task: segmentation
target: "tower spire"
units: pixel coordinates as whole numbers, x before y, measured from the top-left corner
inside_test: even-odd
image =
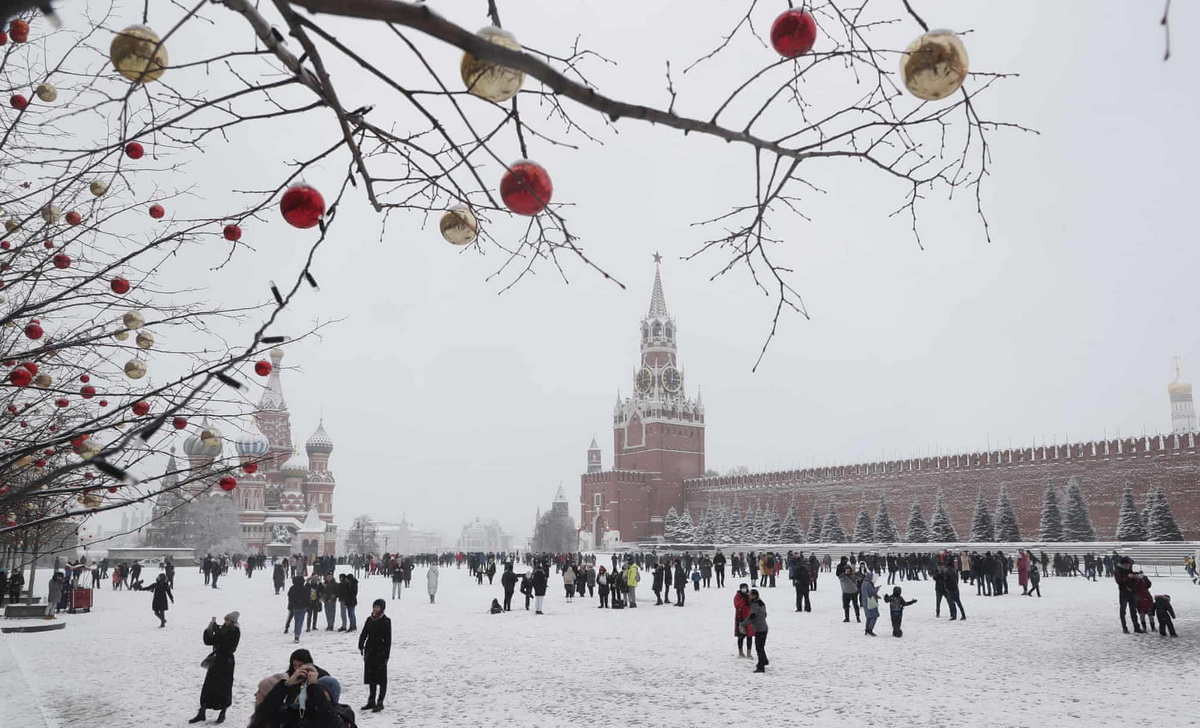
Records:
[[[653,257],[656,267],[656,271],[651,300],[648,315],[649,318],[669,318],[661,281],[661,264],[662,256],[656,252]]]

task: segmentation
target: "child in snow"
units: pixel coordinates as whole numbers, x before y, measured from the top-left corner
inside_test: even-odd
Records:
[[[1143,631],[1147,629],[1147,617],[1149,620],[1149,630],[1153,632],[1155,628],[1154,619],[1154,599],[1150,591],[1152,582],[1143,572],[1139,571],[1134,574],[1132,581],[1134,592],[1134,600]]]
[[[499,614],[504,611],[498,600],[494,598],[492,601],[489,613],[492,614]]]
[[[1157,617],[1159,622],[1159,632],[1160,636],[1166,636],[1169,630],[1171,637],[1177,637],[1176,631],[1173,625],[1173,620],[1175,613],[1171,604],[1171,600],[1170,595],[1159,595],[1154,598],[1154,613]]]
[[[892,594],[884,596],[884,601],[890,604],[890,612],[893,629],[893,636],[899,638],[903,635],[901,627],[904,608],[915,604],[918,600],[914,599],[906,602],[901,595],[902,591],[901,586],[895,586]]]
[[[691,576],[694,587],[694,591],[699,591],[700,587],[701,577],[701,573],[698,565],[693,572]]]

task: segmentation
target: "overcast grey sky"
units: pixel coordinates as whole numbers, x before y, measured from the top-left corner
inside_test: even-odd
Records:
[[[1193,226],[1200,102],[1193,89],[1200,67],[1200,9],[1186,2],[1173,6],[1173,58],[1164,64],[1161,4],[1100,1],[1006,5],[918,0],[914,4],[931,26],[965,30],[972,70],[1017,73],[980,100],[984,115],[1033,127],[1042,134],[995,133],[984,200],[994,242],[986,242],[971,196],[928,200],[921,211],[924,252],[913,242],[907,219],[889,217],[905,191],[853,162],[827,163],[812,176],[828,193],[805,196],[807,220],[778,217],[779,258],[792,267],[813,319],[787,318],[758,373],[750,372],[774,309],[742,271],[710,283],[723,258],[680,262],[706,235],[690,224],[748,198],[753,180],[750,151],[624,120],[608,131],[594,114],[575,110],[603,146],[575,137],[578,152],[531,141],[530,154],[550,170],[564,214],[592,258],[629,286],[625,292],[567,259],[567,284],[548,265],[501,296],[502,282],[485,280],[503,258],[454,250],[420,217],[395,215],[385,225],[358,196],[347,202],[315,269],[322,291],[304,294],[279,328],[280,334],[332,319],[321,338],[288,349],[284,385],[301,445],[322,416],[335,443],[336,507],[341,524],[362,512],[442,531],[452,540],[476,514],[524,537],[561,482],[574,503],[589,441],[596,434],[611,467],[611,410],[618,390],[629,393],[638,352],[637,325],[649,301],[654,251],[662,251],[665,298],[679,325],[679,354],[689,392],[704,391],[709,468],[780,468],[1039,442],[1169,430],[1169,357],[1181,355],[1187,376],[1200,381],[1194,272],[1200,259]],[[665,105],[664,60],[679,68],[713,47],[744,11],[744,3],[522,2],[501,2],[505,23],[526,45],[562,52],[576,36],[620,63],[590,68],[603,91],[629,100]],[[333,117],[312,115],[307,123],[264,126],[212,145],[191,171],[206,201],[229,189],[275,185],[284,163],[321,147],[338,134]],[[310,239],[273,220],[246,226],[246,240],[256,246],[212,295],[231,304],[264,298],[268,280],[294,277]],[[708,115],[715,100],[773,57],[747,37],[710,65],[676,80],[682,113]],[[372,120],[408,124],[413,113],[354,80],[362,75],[339,63],[333,73],[346,108],[378,102]],[[486,24],[481,1],[430,4],[468,28]],[[330,23],[343,37],[380,36],[372,48],[385,59],[396,41],[361,23]],[[307,176],[331,194],[344,168],[339,161]],[[457,83],[457,52],[441,51],[431,57]],[[911,21],[896,27],[893,46],[901,47],[919,31]],[[784,3],[767,3],[754,16],[763,31]],[[506,240],[518,235],[521,222],[498,220],[493,232]],[[172,43],[172,61],[184,62],[195,37]],[[514,138],[501,139],[502,156],[520,157]],[[815,105],[840,90],[810,86]]]

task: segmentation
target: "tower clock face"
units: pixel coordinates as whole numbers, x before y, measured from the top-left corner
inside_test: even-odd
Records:
[[[661,375],[664,388],[671,393],[678,393],[681,387],[681,376],[679,371],[673,366],[668,365],[663,371]]]
[[[636,386],[639,392],[644,394],[650,391],[653,381],[653,374],[648,368],[644,367],[638,372],[636,379]]]

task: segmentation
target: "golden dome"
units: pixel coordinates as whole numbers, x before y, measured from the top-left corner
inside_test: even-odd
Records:
[[[1189,383],[1181,382],[1177,379],[1168,385],[1168,392],[1172,395],[1192,395],[1192,385]]]

